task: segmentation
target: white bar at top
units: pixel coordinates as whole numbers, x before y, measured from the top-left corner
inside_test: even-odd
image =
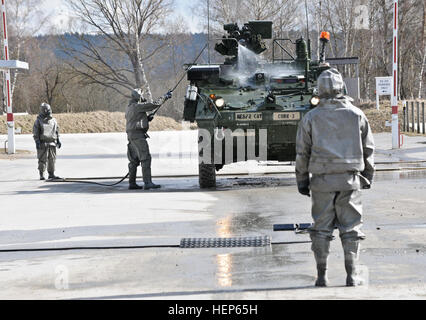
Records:
[[[25,62],[17,60],[0,60],[0,69],[6,70],[9,69],[24,69],[28,70],[29,68],[29,66],[27,62]]]

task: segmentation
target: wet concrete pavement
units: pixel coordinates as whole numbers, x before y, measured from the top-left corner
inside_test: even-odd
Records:
[[[220,176],[216,190],[200,191],[196,177],[155,179],[165,187],[158,191],[140,192],[127,190],[126,182],[114,188],[72,183],[68,184],[40,182],[35,179],[35,161],[33,157],[10,161],[0,159],[0,200],[2,204],[0,227],[0,250],[40,248],[97,247],[136,247],[140,248],[20,252],[0,252],[0,298],[7,299],[217,299],[303,299],[332,298],[401,299],[426,298],[426,216],[425,207],[426,171],[403,171],[379,172],[372,190],[363,192],[365,216],[364,231],[368,238],[363,243],[361,257],[363,272],[369,285],[359,288],[346,288],[342,249],[338,239],[332,243],[330,262],[330,288],[318,289],[313,287],[315,268],[308,235],[291,232],[273,233],[273,224],[311,222],[309,199],[298,195],[291,165],[283,169],[290,174],[262,175],[265,171],[270,173],[278,169],[251,164],[227,167],[227,173],[246,171],[250,176]],[[73,148],[63,150],[58,160],[58,171],[62,176],[65,171],[70,176],[118,176],[125,168],[125,159],[117,150],[122,140],[122,135],[92,135],[93,146],[80,136],[65,135],[63,139]],[[273,243],[291,243],[262,248],[183,249],[175,247],[183,237],[238,237],[270,235]],[[426,160],[425,137],[407,137],[405,152],[389,150],[390,135],[376,135],[377,160]],[[192,173],[197,168],[191,156],[164,160],[159,156],[153,167],[154,174],[161,175],[171,172]],[[156,150],[155,143],[164,137],[153,137],[153,154],[193,154],[193,146]],[[30,138],[21,136],[23,146],[31,146]],[[85,142],[84,148],[77,150],[75,139]],[[182,133],[184,141],[194,133]],[[384,168],[396,168],[392,166],[380,165]],[[73,154],[80,154],[79,160]]]

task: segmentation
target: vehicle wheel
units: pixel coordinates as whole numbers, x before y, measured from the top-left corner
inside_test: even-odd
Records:
[[[215,165],[211,164],[207,164],[201,163],[203,164],[199,164],[199,182],[200,188],[204,189],[205,188],[209,188],[216,187],[216,174]]]

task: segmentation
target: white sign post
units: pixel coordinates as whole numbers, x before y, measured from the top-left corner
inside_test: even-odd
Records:
[[[4,73],[4,77],[6,93],[7,120],[8,134],[8,154],[12,154],[15,153],[15,146],[14,125],[14,121],[12,109],[11,88],[10,75],[10,71],[8,68]],[[4,55],[4,60],[7,61],[9,60],[8,39],[7,29],[6,14],[6,7],[5,0],[2,0],[1,8],[2,16],[3,33]]]
[[[380,96],[385,95],[392,96],[393,92],[392,94],[393,78],[391,77],[376,77],[376,106],[378,111],[379,109],[379,100]]]
[[[398,0],[394,0],[394,4],[393,9],[394,13],[393,20],[393,78],[393,86],[391,103],[392,107],[392,149],[399,149],[401,145],[400,140],[399,124],[398,113],[398,57],[399,59],[398,50],[398,17],[399,19],[398,10]]]
[[[6,7],[5,0],[1,0],[2,26],[3,28],[4,60],[0,60],[0,69],[4,74],[5,87],[6,91],[5,93],[6,97],[7,116],[8,138],[7,142],[8,144],[8,154],[14,154],[16,150],[15,149],[15,129],[14,116],[12,106],[11,84],[10,69],[28,69],[28,63],[16,60],[9,60],[8,35],[7,30]]]

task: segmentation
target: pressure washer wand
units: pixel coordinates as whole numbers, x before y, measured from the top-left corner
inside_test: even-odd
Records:
[[[173,93],[179,85],[182,82],[186,75],[186,73],[185,73],[178,82],[173,89],[169,90],[168,93]],[[164,104],[166,101],[166,100],[156,109],[155,110],[155,111],[148,115],[148,118],[153,118],[158,111]]]
[[[173,88],[174,89],[169,90],[168,93],[173,93],[177,88],[186,76],[187,73],[186,70],[180,79]],[[193,63],[190,65],[194,65],[202,54],[206,48],[208,44],[206,44],[202,49],[195,59]],[[165,101],[155,110],[155,111],[148,115],[148,119],[153,118],[158,111],[163,105]]]

